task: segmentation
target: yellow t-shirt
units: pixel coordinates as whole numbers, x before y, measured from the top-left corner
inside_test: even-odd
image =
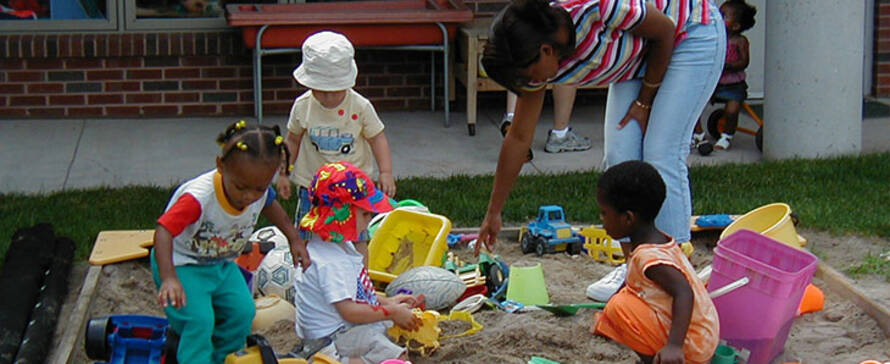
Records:
[[[373,178],[376,177],[377,169],[368,140],[383,131],[384,126],[370,101],[352,89],[349,89],[342,103],[335,108],[326,108],[313,97],[311,90],[297,97],[292,107],[287,126],[289,131],[298,135],[303,132],[294,171],[291,175],[291,180],[299,186],[308,188],[316,171],[325,163],[340,161],[350,162]]]

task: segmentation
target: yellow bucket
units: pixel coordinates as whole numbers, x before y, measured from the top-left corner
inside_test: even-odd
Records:
[[[797,233],[791,218],[791,210],[790,206],[784,203],[774,203],[762,206],[750,211],[737,219],[723,230],[720,236],[721,240],[726,237],[739,230],[744,229],[751,230],[772,238],[793,247],[798,248],[806,244],[806,240]]]
[[[448,250],[447,241],[447,236],[451,229],[451,222],[444,216],[412,210],[397,209],[392,211],[376,231],[368,246],[369,254],[369,275],[372,280],[380,282],[389,283],[398,275],[413,267],[424,266],[441,266],[443,257]]]
[[[506,295],[507,299],[513,300],[521,303],[525,305],[538,305],[549,304],[549,295],[547,290],[542,268],[541,263],[536,263],[535,265],[529,266],[511,266],[509,274],[508,285]]]

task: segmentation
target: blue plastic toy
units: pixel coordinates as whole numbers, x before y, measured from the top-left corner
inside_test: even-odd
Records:
[[[87,356],[91,359],[100,360],[99,364],[126,364],[161,363],[165,355],[165,349],[167,338],[168,320],[159,317],[140,315],[115,315],[104,317],[94,318],[89,321],[87,327],[85,345]]]
[[[539,257],[546,253],[551,253],[565,251],[572,255],[580,254],[582,251],[582,247],[584,239],[581,235],[573,230],[569,224],[565,222],[565,214],[561,206],[553,205],[540,206],[536,220],[529,223],[525,231],[520,238],[521,249],[524,254],[526,254],[534,251]]]

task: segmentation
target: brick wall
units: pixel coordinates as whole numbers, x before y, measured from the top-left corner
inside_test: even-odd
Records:
[[[874,41],[874,45],[873,92],[875,96],[884,97],[890,96],[890,0],[877,0],[875,3]]]
[[[253,91],[251,52],[243,47],[238,33],[226,32],[183,33],[65,34],[0,35],[0,118],[35,117],[154,117],[244,115],[253,115]],[[429,108],[430,56],[428,52],[361,50],[356,55],[359,71],[356,90],[369,98],[379,110],[408,110]],[[291,72],[300,61],[299,54],[264,57],[263,78],[264,111],[268,114],[286,114],[294,98],[305,90],[292,79]],[[441,73],[441,64],[437,64],[437,71]]]

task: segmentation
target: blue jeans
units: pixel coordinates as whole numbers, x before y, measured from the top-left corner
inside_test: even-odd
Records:
[[[691,237],[690,229],[691,199],[686,161],[694,125],[713,92],[722,72],[726,48],[726,39],[724,23],[717,8],[711,4],[711,24],[692,24],[687,29],[688,37],[675,47],[665,76],[653,102],[646,133],[642,133],[638,123],[632,121],[619,131],[617,126],[639,94],[641,83],[639,79],[610,84],[605,112],[604,139],[604,169],[629,160],[642,160],[651,164],[658,170],[667,185],[666,198],[656,219],[656,226],[679,242],[689,241]]]
[[[311,236],[311,232],[300,227],[300,222],[303,217],[308,213],[311,208],[311,201],[309,197],[308,189],[304,187],[298,187],[298,203],[295,218],[294,224],[299,233],[301,238],[305,241],[309,240]]]

